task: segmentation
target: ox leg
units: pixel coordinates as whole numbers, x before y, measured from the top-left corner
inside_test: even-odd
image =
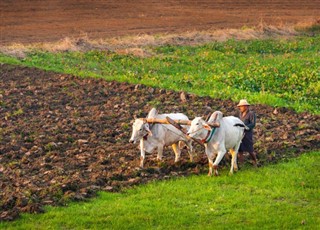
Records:
[[[219,150],[216,158],[213,164],[214,174],[216,176],[218,176],[218,166],[219,164],[226,152],[226,150],[220,150],[220,152]]]
[[[235,145],[234,151],[234,155],[233,159],[234,163],[234,171],[238,171],[238,167],[237,162],[238,154],[241,143],[241,138],[240,140],[236,146]]]
[[[208,157],[209,164],[208,162],[209,166],[209,169],[208,176],[212,176],[213,168],[213,159],[212,159]]]
[[[205,151],[208,159],[209,169],[208,176],[212,176],[213,168],[213,162],[214,156],[213,152],[210,148],[210,147],[205,145]]]
[[[229,150],[230,152],[232,157],[231,162],[230,174],[233,174],[233,171],[237,171],[238,170],[237,163],[237,155],[236,151],[233,150],[235,149],[231,149]]]
[[[190,162],[193,162],[193,152],[192,141],[190,140],[188,141],[179,141],[179,146],[180,150],[183,149],[184,146],[187,146],[189,156]]]
[[[190,162],[193,162],[193,154],[194,154],[192,145],[192,141],[190,141],[188,142],[187,143],[189,156]]]
[[[144,166],[145,152],[144,143],[142,139],[140,142],[140,149],[141,153],[140,160],[140,167],[143,168]]]
[[[173,145],[172,143],[172,148],[175,154],[175,163],[179,161],[180,159],[181,151],[179,147],[175,142]]]
[[[161,145],[159,145],[157,149],[157,159],[158,161],[162,161],[163,153],[163,146]]]
[[[192,141],[188,140],[190,141],[179,141],[179,145],[178,145],[180,149],[180,150],[184,148],[184,146],[187,146],[189,156],[190,162],[193,162],[193,152]]]

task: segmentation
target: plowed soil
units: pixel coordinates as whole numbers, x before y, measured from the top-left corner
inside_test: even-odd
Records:
[[[220,109],[226,115],[232,114],[236,111],[235,102],[215,100],[210,98],[186,94],[186,101],[181,99],[181,93],[160,89],[94,79],[86,79],[29,68],[1,64],[0,69],[0,220],[13,220],[22,212],[41,212],[44,205],[62,205],[68,200],[82,200],[92,196],[99,190],[114,191],[150,181],[194,174],[207,173],[207,160],[202,146],[196,146],[197,155],[193,163],[189,163],[187,152],[183,150],[181,162],[174,165],[174,155],[170,149],[165,150],[163,163],[158,164],[155,154],[147,155],[145,169],[138,169],[139,150],[137,146],[128,143],[133,115],[144,118],[155,103],[159,112],[183,112],[191,118]],[[319,1],[264,1],[260,0],[252,1],[239,0],[221,1],[60,1],[22,1],[1,1],[1,45],[16,43],[52,42],[67,37],[79,37],[83,32],[93,39],[130,35],[179,32],[256,26],[262,22],[269,24],[292,24],[305,21],[311,21],[318,17],[320,10]],[[257,112],[258,122],[255,131],[255,147],[261,165],[277,162],[310,150],[319,149],[319,117],[306,113],[298,114],[289,109],[259,105],[251,107]],[[221,171],[227,173],[228,160],[221,163]]]
[[[171,149],[165,149],[163,164],[158,165],[155,154],[147,155],[145,169],[138,169],[139,150],[136,145],[127,143],[130,137],[132,116],[144,117],[151,108],[150,101],[158,102],[157,109],[161,112],[183,112],[191,118],[219,109],[226,114],[232,114],[236,111],[235,103],[187,94],[182,97],[180,93],[159,89],[94,79],[82,79],[78,77],[53,73],[31,68],[1,65],[0,80],[0,179],[1,219],[13,219],[21,212],[40,212],[45,204],[53,205],[62,204],[67,200],[81,200],[94,195],[97,190],[118,191],[122,188],[154,180],[207,172],[207,160],[202,146],[196,146],[196,160],[192,163],[188,162],[188,153],[183,150],[181,163],[174,165],[174,155]],[[301,152],[319,148],[319,117],[308,114],[298,114],[288,109],[271,107],[257,104],[253,108],[259,117],[255,133],[256,142],[255,147],[262,165],[300,154]],[[229,167],[227,161],[221,163],[221,167]]]

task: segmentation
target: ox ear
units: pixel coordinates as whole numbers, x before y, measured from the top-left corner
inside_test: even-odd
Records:
[[[203,127],[206,129],[211,131],[213,129],[207,124],[203,124]]]
[[[133,117],[136,121],[137,118],[136,113],[135,115],[134,113]]]

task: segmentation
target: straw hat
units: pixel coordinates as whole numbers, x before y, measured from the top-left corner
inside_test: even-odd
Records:
[[[250,105],[247,101],[246,99],[241,99],[238,105],[237,104],[238,108],[240,106],[249,106]]]

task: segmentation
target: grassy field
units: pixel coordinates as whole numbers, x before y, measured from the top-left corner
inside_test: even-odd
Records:
[[[228,171],[222,171],[222,176],[215,178],[204,176],[196,176],[152,183],[116,194],[103,192],[90,202],[71,203],[66,207],[47,207],[46,213],[37,215],[23,214],[22,218],[12,222],[0,222],[0,229],[171,229],[175,228],[187,229],[316,229],[320,225],[319,170],[320,151],[302,155],[299,159],[293,159],[288,162],[256,169],[245,167],[238,173],[231,177],[227,175]],[[289,40],[259,40],[215,42],[209,44],[196,46],[174,46],[144,47],[145,56],[123,55],[111,51],[67,52],[45,52],[37,50],[29,53],[23,59],[0,54],[0,63],[10,63],[38,68],[85,77],[97,77],[109,80],[123,81],[170,89],[237,101],[241,98],[247,98],[251,103],[268,104],[274,106],[294,108],[298,112],[306,111],[316,114],[320,114],[320,35],[312,37],[299,37]]]
[[[47,207],[45,213],[33,215],[25,214],[17,221],[0,223],[0,229],[214,229],[317,229],[320,224],[320,199],[319,195],[320,189],[320,175],[319,171],[320,163],[320,152],[312,152],[279,164],[256,169],[249,167],[242,168],[241,172],[229,177],[227,169],[221,172],[221,177],[194,176],[186,178],[180,178],[173,180],[155,182],[119,193],[111,193],[101,192],[98,198],[94,199],[89,202],[71,203],[66,207]]]
[[[297,112],[308,111],[315,114],[320,114],[320,35],[312,37],[296,37],[289,40],[280,39],[236,41],[231,39],[225,42],[213,42],[205,45],[191,46],[173,46],[145,47],[143,52],[147,54],[143,57],[131,55],[122,55],[115,52],[98,50],[85,52],[49,52],[35,51],[28,53],[26,57],[20,59],[0,54],[0,63],[13,63],[85,77],[99,77],[109,80],[124,81],[132,83],[140,83],[145,85],[182,91],[224,99],[230,99],[237,101],[242,98],[246,98],[253,104],[266,104],[274,106],[294,108]]]

